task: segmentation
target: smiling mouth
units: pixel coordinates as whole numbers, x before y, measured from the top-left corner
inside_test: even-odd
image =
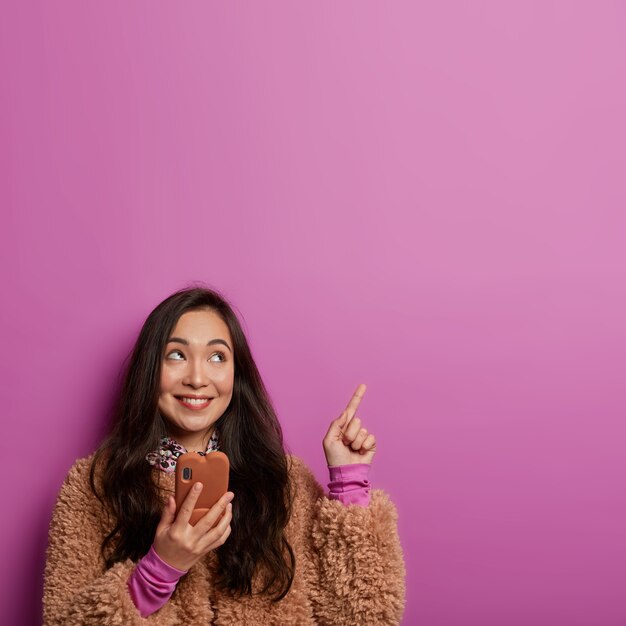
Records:
[[[214,398],[204,397],[175,396],[178,402],[187,408],[194,410],[199,410],[205,408],[210,404],[213,399]]]

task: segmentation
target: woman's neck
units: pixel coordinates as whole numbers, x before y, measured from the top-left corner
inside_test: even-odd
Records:
[[[168,431],[168,436],[184,447],[189,452],[205,452],[208,446],[209,441],[215,428],[211,428],[210,430],[203,434],[178,432]]]

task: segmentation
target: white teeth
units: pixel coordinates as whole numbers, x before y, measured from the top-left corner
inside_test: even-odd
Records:
[[[186,403],[194,405],[199,405],[207,403],[210,399],[199,399],[183,397],[179,398]]]

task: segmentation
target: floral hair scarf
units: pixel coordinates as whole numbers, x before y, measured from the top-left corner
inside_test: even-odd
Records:
[[[161,439],[159,443],[159,448],[147,454],[145,458],[151,465],[156,466],[163,471],[167,473],[171,473],[175,471],[176,463],[179,456],[187,452],[186,448],[174,440],[166,436]],[[217,430],[214,431],[208,443],[206,451],[197,453],[203,456],[215,450],[218,450],[218,439]]]

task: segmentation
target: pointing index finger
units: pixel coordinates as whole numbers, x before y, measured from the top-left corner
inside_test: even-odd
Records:
[[[357,388],[355,392],[347,406],[345,411],[347,415],[346,424],[351,420],[355,413],[365,392],[368,387],[364,384],[360,384]]]

